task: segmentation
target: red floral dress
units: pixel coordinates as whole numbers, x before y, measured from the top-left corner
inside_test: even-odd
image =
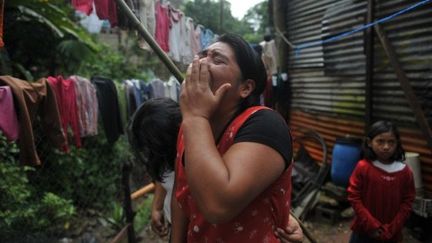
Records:
[[[280,177],[246,207],[243,212],[229,222],[220,224],[212,224],[206,221],[204,217],[200,212],[197,205],[191,195],[187,181],[184,167],[182,161],[184,149],[182,130],[180,129],[179,137],[177,145],[176,174],[176,182],[175,195],[180,207],[185,213],[189,220],[187,239],[188,242],[215,242],[222,243],[231,242],[235,243],[244,242],[262,242],[267,243],[280,242],[274,233],[273,227],[286,227],[288,221],[290,209],[291,187],[291,166],[288,167]],[[233,143],[236,134],[245,121],[255,112],[259,110],[268,108],[262,106],[250,107],[237,117],[234,120],[225,131],[217,147],[220,153],[224,154]]]

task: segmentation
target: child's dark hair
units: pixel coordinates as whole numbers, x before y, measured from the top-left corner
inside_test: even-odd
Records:
[[[178,103],[168,98],[155,98],[147,101],[138,108],[134,114],[128,126],[128,139],[139,163],[143,164],[151,178],[156,181],[163,182],[163,176],[165,172],[169,172],[174,170],[174,162],[176,155],[176,146],[177,136],[181,120],[181,113]]]
[[[390,159],[394,161],[405,161],[405,152],[401,144],[400,136],[399,132],[397,128],[392,122],[388,121],[377,121],[370,127],[369,131],[365,140],[363,144],[363,149],[364,157],[371,161],[378,159],[372,148],[368,146],[368,140],[370,141],[378,135],[383,133],[390,132],[394,134],[396,138],[396,148],[394,153]]]

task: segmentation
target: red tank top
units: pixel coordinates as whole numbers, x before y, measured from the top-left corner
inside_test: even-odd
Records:
[[[256,198],[237,216],[228,222],[220,224],[212,224],[206,221],[192,197],[188,186],[184,167],[182,161],[184,151],[184,147],[182,130],[180,129],[177,145],[176,172],[176,182],[175,195],[179,205],[188,217],[189,221],[187,236],[187,242],[220,242],[226,243],[231,242],[235,243],[242,242],[264,242],[269,243],[281,241],[274,235],[273,227],[287,227],[290,209],[291,187],[291,165],[286,169],[279,178]],[[217,147],[220,153],[224,154],[229,148],[233,144],[235,136],[240,128],[249,117],[255,112],[262,109],[269,109],[259,105],[248,109],[234,119],[225,131]]]

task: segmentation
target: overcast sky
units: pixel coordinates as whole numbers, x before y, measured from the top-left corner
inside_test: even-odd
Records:
[[[258,3],[265,1],[266,0],[226,0],[231,3],[231,12],[233,16],[239,19],[241,19],[246,13],[248,9],[249,9]]]

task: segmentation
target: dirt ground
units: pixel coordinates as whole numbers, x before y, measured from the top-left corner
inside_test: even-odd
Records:
[[[308,220],[304,222],[304,224],[311,234],[316,241],[316,242],[331,243],[335,242],[340,243],[348,242],[351,234],[350,226],[353,219],[343,219],[337,220],[333,223],[326,219],[316,215],[312,215]],[[406,228],[404,231],[404,243],[420,243],[422,242],[414,238],[410,231]],[[305,236],[305,242],[310,242]]]
[[[351,233],[350,226],[352,219],[340,219],[333,222],[326,218],[318,215],[312,215],[303,223],[307,229],[311,234],[316,241],[320,243],[342,243],[349,242],[349,238]],[[168,242],[168,238],[161,239],[151,231],[150,227],[146,227],[139,235],[140,238],[138,242],[143,243],[164,243]],[[404,243],[423,243],[420,241],[415,239],[409,230],[405,228],[404,233]],[[312,242],[305,237],[304,243]]]

